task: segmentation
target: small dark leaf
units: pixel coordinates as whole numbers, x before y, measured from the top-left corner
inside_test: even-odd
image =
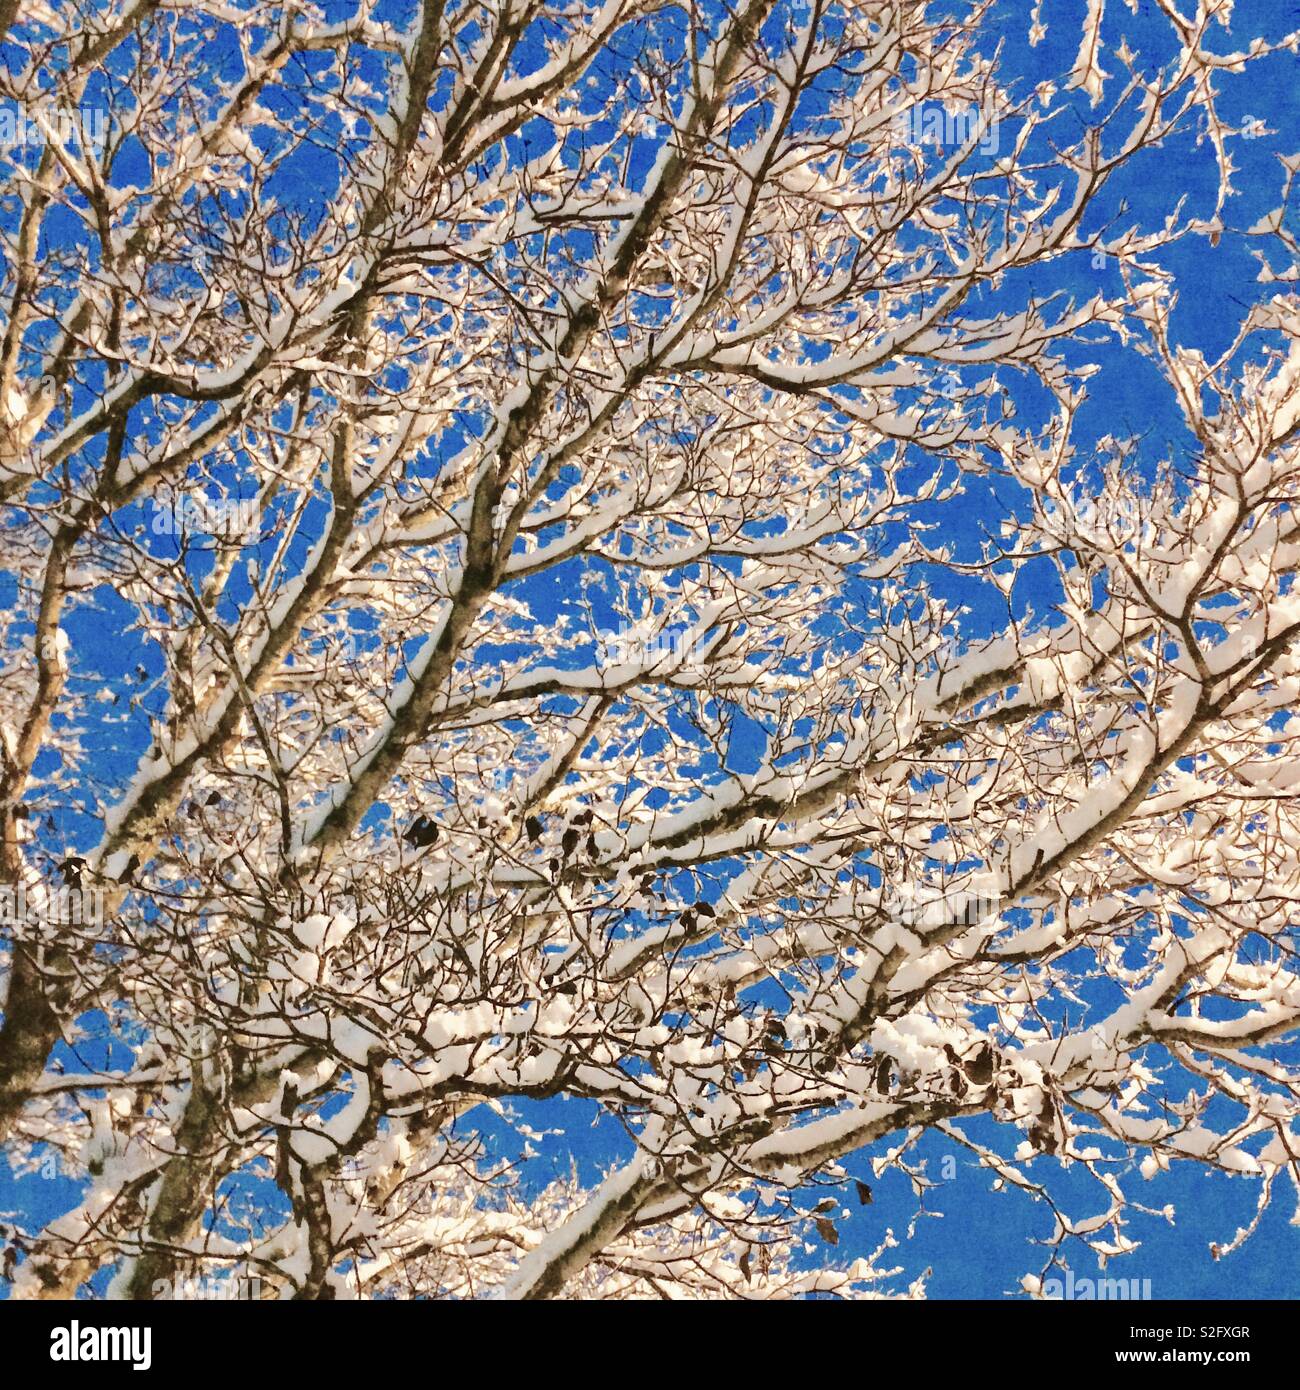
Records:
[[[58,869],[62,874],[65,886],[80,888],[81,884],[82,873],[86,865],[86,860],[79,856],[70,856],[59,862]]]
[[[280,1115],[287,1120],[292,1118],[299,1101],[296,1081],[289,1079],[285,1084],[280,1106]]]
[[[860,1180],[855,1180],[855,1188],[860,1205],[867,1205],[873,1203],[873,1195],[871,1187],[866,1183]]]
[[[823,1240],[828,1244],[833,1246],[838,1245],[839,1239],[838,1231],[834,1223],[824,1217],[818,1217],[815,1222],[816,1229]]]
[[[988,1043],[984,1041],[965,1064],[966,1075],[975,1086],[987,1086],[992,1082],[994,1071],[994,1053]]]
[[[426,815],[421,814],[411,825],[403,837],[407,843],[416,848],[423,848],[433,844],[440,835],[440,827]]]
[[[874,1080],[875,1088],[879,1094],[888,1094],[890,1088],[891,1060],[888,1054],[883,1054],[877,1059]]]
[[[525,821],[525,829],[530,842],[535,843],[542,837],[544,827],[542,821],[537,815],[529,815]]]

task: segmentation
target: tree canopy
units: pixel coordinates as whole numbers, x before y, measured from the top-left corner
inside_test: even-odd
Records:
[[[769,1297],[919,1293],[888,1254],[837,1261],[840,1208],[872,1200],[851,1155],[928,1182],[912,1151],[936,1131],[1053,1217],[1023,1285],[1032,1294],[1074,1242],[1120,1257],[1143,1181],[1182,1159],[1256,1182],[1260,1213],[1297,1168],[1297,815],[1300,316],[1291,192],[1300,157],[1282,157],[1263,220],[1236,226],[1231,92],[1300,45],[1221,0],[1093,0],[1057,71],[1017,61],[1007,34],[1038,54],[1054,10],[991,2],[547,0],[89,0],[0,6],[8,131],[0,151],[0,524],[4,1011],[0,1034],[0,1136],[11,1165],[75,1175],[76,1202],[48,1222],[6,1221],[4,1274],[17,1296],[155,1297],[188,1281],[250,1279],[272,1297]],[[1234,237],[1258,255],[1259,283],[1213,351],[1178,328],[1198,257]],[[1102,363],[1144,378],[1175,439],[1086,427],[1090,380]],[[596,1117],[619,1128],[607,1175],[593,1183],[568,1167],[566,1135]],[[1186,201],[1148,176],[1174,150],[1189,170]],[[1067,1202],[1051,1179],[1064,1165],[1096,1180]]]

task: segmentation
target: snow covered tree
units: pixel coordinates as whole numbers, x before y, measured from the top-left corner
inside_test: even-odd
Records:
[[[936,1130],[1055,1217],[1031,1294],[1073,1243],[1122,1256],[1140,1182],[1181,1159],[1256,1180],[1263,1213],[1280,1177],[1300,1185],[1296,974],[1300,325],[1287,158],[1277,212],[1251,228],[1266,287],[1212,360],[1178,337],[1176,255],[1232,232],[1233,129],[1219,113],[1225,89],[1300,44],[1293,34],[1232,36],[1228,0],[1090,0],[1082,38],[1052,80],[1029,81],[999,49],[1010,8],[985,0],[747,0],[679,6],[652,0],[81,1],[0,6],[5,31],[0,396],[5,1011],[0,1029],[0,1132],[11,1164],[75,1176],[77,1202],[47,1225],[8,1224],[2,1273],[18,1296],[161,1297],[191,1281],[257,1279],[265,1297],[752,1297],[924,1292],[876,1255],[837,1263],[838,1210],[873,1195],[843,1164],[860,1151],[927,1184],[914,1147]],[[1159,458],[1122,430],[1087,438],[1085,380],[1114,355],[1150,370],[1194,443]],[[1210,172],[1202,207],[1108,202],[1112,181],[1183,136]],[[595,1183],[568,1169],[568,1136],[602,1116],[618,1130],[617,1162]],[[1095,1178],[1096,1200],[1066,1204],[1052,1183],[1063,1165]],[[1155,55],[1128,47],[1139,18]]]

